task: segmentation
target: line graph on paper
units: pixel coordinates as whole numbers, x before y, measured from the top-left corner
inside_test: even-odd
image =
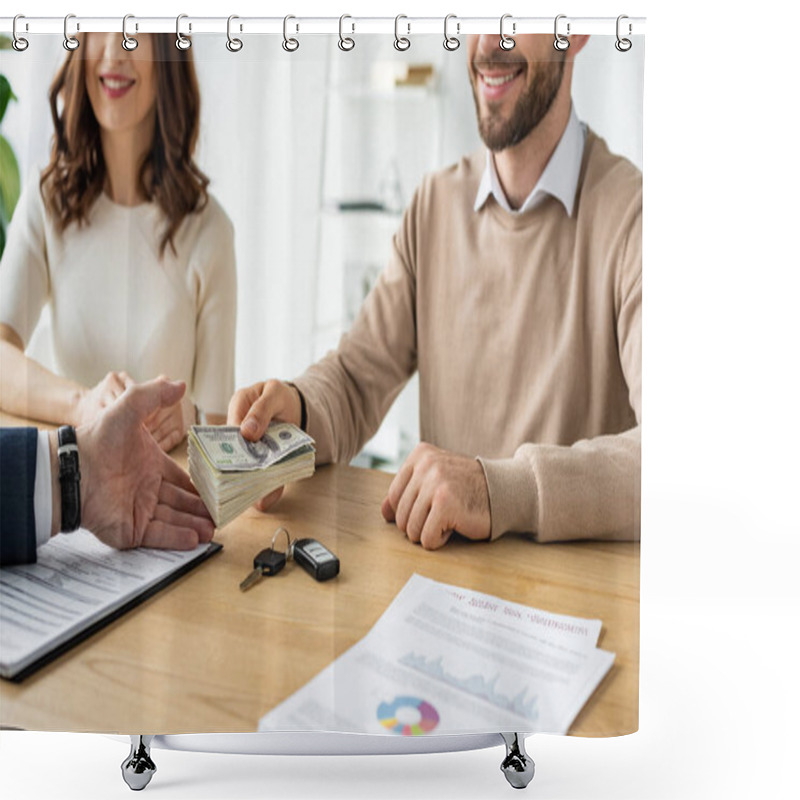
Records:
[[[399,658],[399,663],[430,678],[462,691],[487,702],[503,710],[511,712],[534,723],[538,720],[537,700],[536,696],[528,697],[528,688],[524,688],[515,695],[509,696],[497,690],[497,684],[500,679],[500,672],[489,678],[478,673],[465,677],[459,677],[445,670],[442,657],[428,659],[424,656],[410,652]]]

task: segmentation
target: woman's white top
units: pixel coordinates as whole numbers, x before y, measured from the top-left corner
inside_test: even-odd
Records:
[[[57,231],[44,206],[37,174],[26,188],[15,211],[0,266],[0,322],[10,326],[27,345],[46,302],[52,307],[53,349],[58,373],[91,388],[110,371],[126,371],[137,383],[162,375],[186,382],[194,402],[205,413],[225,414],[234,389],[234,360],[236,317],[236,280],[233,226],[219,203],[211,195],[204,209],[186,217],[174,237],[175,253],[169,244],[160,258],[159,247],[166,220],[155,202],[132,207],[117,205],[102,193],[89,213],[88,224],[71,223],[62,234]]]

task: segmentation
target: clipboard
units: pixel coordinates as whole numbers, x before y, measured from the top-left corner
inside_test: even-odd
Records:
[[[222,550],[222,544],[213,541],[191,553],[190,557],[170,551],[151,551],[145,554],[154,558],[163,558],[171,553],[180,561],[173,567],[162,570],[162,574],[147,578],[140,586],[133,586],[107,603],[100,603],[89,613],[66,624],[49,638],[41,634],[35,644],[28,647],[24,654],[6,662],[9,652],[19,648],[20,628],[25,619],[20,592],[13,584],[32,586],[28,600],[34,610],[45,605],[41,597],[64,589],[53,583],[54,589],[37,576],[37,572],[56,571],[52,565],[61,563],[64,559],[85,557],[91,561],[94,553],[99,553],[110,565],[100,564],[98,569],[114,569],[117,564],[121,569],[134,560],[135,551],[115,551],[100,543],[87,531],[82,530],[59,539],[58,551],[43,552],[45,548],[50,548],[56,540],[40,549],[40,559],[37,563],[0,569],[0,609],[3,613],[3,624],[0,628],[0,677],[15,683],[19,683],[135,608]],[[40,597],[36,597],[36,585],[40,587]]]

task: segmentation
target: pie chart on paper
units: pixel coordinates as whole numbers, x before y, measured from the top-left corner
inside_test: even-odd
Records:
[[[417,736],[424,735],[433,731],[439,722],[439,715],[435,708],[428,702],[419,698],[411,696],[398,696],[391,702],[381,702],[377,710],[377,718],[383,726],[393,733],[405,736]]]

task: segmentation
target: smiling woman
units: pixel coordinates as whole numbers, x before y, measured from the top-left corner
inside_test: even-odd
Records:
[[[116,58],[117,43],[114,36],[108,35],[100,36],[96,35],[89,37],[87,44],[85,79],[86,89],[94,112],[105,138],[112,138],[123,130],[130,136],[143,137],[145,143],[152,141],[154,128],[157,85],[155,65],[153,61],[153,38],[143,38],[141,50],[125,51],[130,56],[122,60]]]
[[[214,422],[223,418],[233,386],[236,288],[232,224],[207,189],[208,179],[193,161],[199,128],[200,95],[190,51],[176,50],[169,35],[141,35],[136,51],[122,49],[118,35],[91,33],[82,37],[82,47],[68,54],[50,88],[50,108],[55,129],[49,165],[29,182],[9,231],[9,240],[0,272],[0,354],[0,406],[7,411],[50,422],[80,424],[92,420],[128,386],[161,375],[185,381],[190,389],[182,403],[158,413],[147,423],[164,450],[174,447],[202,412]],[[53,315],[53,346],[59,375],[52,373],[23,353],[45,303],[51,303]]]

